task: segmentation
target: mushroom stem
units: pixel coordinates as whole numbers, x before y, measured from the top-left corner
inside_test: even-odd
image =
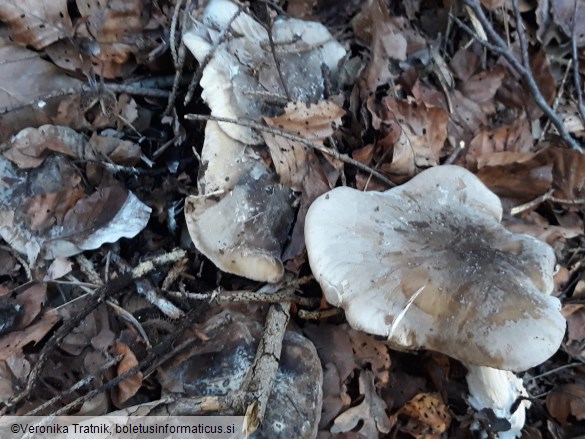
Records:
[[[530,403],[527,399],[522,400],[513,413],[510,411],[519,397],[527,397],[528,395],[521,379],[516,376],[513,372],[481,366],[466,365],[468,371],[467,380],[469,391],[468,403],[479,412],[490,408],[498,419],[504,419],[510,423],[510,428],[505,431],[498,431],[496,437],[500,439],[511,439],[519,437],[525,422],[525,410],[530,407]]]

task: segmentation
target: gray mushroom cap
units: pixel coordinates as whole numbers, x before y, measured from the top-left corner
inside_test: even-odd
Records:
[[[337,188],[321,196],[312,204],[306,217],[305,236],[311,268],[329,303],[345,308],[348,321],[355,328],[387,337],[397,347],[407,349],[424,348],[444,353],[465,363],[508,370],[523,370],[540,364],[556,352],[564,335],[566,323],[560,312],[559,299],[549,296],[553,288],[554,252],[548,245],[529,236],[509,232],[501,225],[502,209],[499,198],[487,189],[480,180],[467,170],[456,166],[438,166],[424,171],[402,186],[383,192],[362,192],[345,187]]]

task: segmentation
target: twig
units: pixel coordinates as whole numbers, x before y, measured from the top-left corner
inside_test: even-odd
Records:
[[[170,346],[172,346],[185,329],[192,327],[194,320],[199,314],[199,310],[191,310],[182,321],[181,324],[175,333],[168,336],[155,346],[152,349],[144,359],[137,365],[125,372],[117,376],[101,386],[92,390],[56,411],[52,416],[58,416],[66,414],[73,408],[94,397],[111,389],[140,372],[149,368],[156,367],[169,359],[163,354],[169,351]],[[183,346],[190,346],[191,344],[184,343]]]
[[[552,189],[546,193],[530,201],[514,207],[510,211],[511,216],[515,216],[528,210],[535,208],[539,205],[547,200],[552,193]]]
[[[522,50],[523,64],[519,60],[507,46],[505,41],[499,36],[484,13],[479,0],[465,0],[465,4],[472,10],[484,29],[489,38],[495,43],[495,46],[479,39],[466,25],[461,27],[477,40],[481,44],[493,51],[502,55],[511,66],[525,81],[535,101],[542,111],[546,114],[558,131],[562,139],[573,149],[583,154],[585,150],[570,134],[564,125],[562,120],[548,104],[544,98],[535,80],[529,65],[524,66],[528,57],[527,51]],[[517,10],[517,26],[520,45],[526,46],[525,36],[522,21],[518,9],[517,0],[514,0],[515,8],[515,13]],[[456,20],[461,25],[461,20]]]
[[[198,293],[175,291],[169,291],[166,293],[173,297],[191,300],[202,300],[219,303],[275,303],[286,302],[295,303],[302,306],[311,307],[318,306],[321,299],[303,297],[296,295],[293,289],[285,289],[276,293],[268,294],[260,292],[249,291],[245,290]]]
[[[299,318],[306,320],[322,320],[339,315],[341,310],[338,308],[333,308],[326,310],[309,311],[303,310],[299,310],[298,313]]]
[[[463,151],[465,148],[465,143],[464,141],[460,141],[458,145],[451,153],[445,162],[444,165],[448,165],[454,163]]]
[[[21,104],[6,108],[0,109],[0,115],[16,111],[33,106],[40,106],[46,101],[71,95],[82,93],[86,93],[99,91],[100,87],[97,85],[83,84],[76,87],[60,90],[37,97],[33,100]],[[170,95],[168,91],[154,88],[145,88],[132,85],[105,83],[103,89],[116,93],[126,93],[131,95],[158,98],[166,98]]]
[[[283,89],[288,101],[292,101],[292,99],[285,81],[282,72],[280,61],[276,54],[275,44],[273,38],[273,19],[268,10],[267,5],[264,5],[263,11],[267,17],[256,17],[260,20],[257,21],[263,26],[267,33],[271,52],[274,60],[276,69],[280,79]],[[266,24],[261,18],[265,18]]]
[[[89,294],[83,297],[84,302],[77,314],[66,321],[62,325],[45,344],[35,365],[30,372],[27,384],[22,392],[6,402],[0,411],[0,415],[4,415],[8,408],[12,407],[29,397],[29,396],[36,386],[49,356],[63,339],[72,332],[74,328],[101,303],[108,297],[117,293],[122,289],[130,285],[133,279],[129,274],[121,276],[108,284],[96,290],[94,294]]]
[[[570,205],[574,206],[581,205],[585,205],[585,198],[571,199],[567,199],[555,197],[552,194],[554,193],[554,189],[550,189],[549,191],[542,195],[528,202],[515,207],[510,210],[510,215],[517,215],[523,212],[531,209],[536,207],[544,202],[549,201],[560,204]]]
[[[395,187],[396,185],[382,174],[368,166],[351,158],[347,154],[342,154],[335,150],[302,137],[294,135],[282,130],[268,127],[254,121],[243,119],[233,119],[213,116],[193,114],[188,114],[184,116],[187,120],[206,121],[213,120],[213,121],[230,123],[262,131],[294,141],[301,143],[309,147],[317,150],[334,158],[370,174],[390,187]]]
[[[573,77],[575,92],[577,95],[577,106],[580,117],[583,124],[585,124],[585,107],[583,101],[583,90],[581,84],[580,78],[579,63],[579,59],[577,51],[576,30],[577,23],[578,11],[579,0],[575,0],[574,10],[573,15],[573,22],[571,40],[572,55],[573,67]]]
[[[46,409],[52,406],[70,395],[92,383],[92,382],[97,376],[91,375],[86,376],[70,387],[26,414],[28,416],[36,416]],[[105,362],[99,369],[102,372],[107,371],[111,367],[117,364],[123,358],[120,354]]]
[[[290,303],[279,303],[271,306],[268,312],[262,337],[259,344],[254,361],[248,375],[242,384],[241,389],[241,402],[248,408],[251,404],[256,403],[258,407],[256,414],[257,425],[261,422],[263,418],[279,365],[283,339],[288,322],[290,318]],[[239,397],[233,401],[237,404]]]
[[[572,60],[568,60],[565,73],[564,74],[558,89],[552,108],[556,111],[564,93],[565,85],[572,67]],[[549,128],[551,123],[550,119],[548,119],[545,124],[544,128],[542,130],[538,139],[538,142],[541,142],[547,132]]]
[[[552,375],[563,370],[572,368],[577,367],[585,366],[585,363],[584,363],[580,361],[579,362],[575,362],[564,365],[547,371],[541,374],[531,377],[526,381],[531,382],[532,382],[545,377],[548,376]]]
[[[0,415],[5,414],[8,409],[23,401],[29,396],[36,386],[49,356],[63,339],[87,317],[98,305],[102,303],[108,298],[118,293],[123,289],[129,286],[134,280],[147,274],[155,269],[155,266],[175,262],[177,257],[181,258],[185,256],[186,252],[182,250],[176,250],[167,254],[139,264],[135,269],[112,280],[92,293],[82,297],[83,302],[78,312],[68,320],[64,321],[62,325],[51,337],[45,344],[35,365],[30,372],[27,384],[22,392],[3,404],[4,406],[0,408]]]
[[[165,116],[171,114],[176,98],[184,66],[186,54],[185,45],[180,37],[178,50],[177,47],[176,40],[177,24],[181,9],[183,0],[176,0],[175,9],[172,17],[170,33],[170,45],[175,71],[175,77],[170,95],[168,101],[167,106],[162,115]],[[189,6],[189,2],[186,7],[181,26],[182,32],[186,28],[187,18],[187,10]]]

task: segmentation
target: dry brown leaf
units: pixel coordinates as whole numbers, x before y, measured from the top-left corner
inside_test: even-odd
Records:
[[[406,425],[402,425],[400,429],[408,433],[417,439],[439,439],[444,432],[449,428],[451,421],[451,417],[446,406],[442,401],[439,395],[434,393],[422,393],[417,395],[411,400],[399,411],[398,416],[402,415],[407,417],[408,421]]]
[[[0,248],[0,276],[15,276],[21,267],[14,256],[7,250]]]
[[[551,0],[550,5],[551,5],[552,15],[554,22],[561,27],[566,36],[570,37],[574,30],[576,38],[577,46],[581,47],[585,46],[585,0],[573,0],[569,1],[563,0]],[[578,1],[578,8],[577,15],[575,18],[575,1]]]
[[[567,320],[567,342],[569,343],[573,342],[582,343],[585,339],[585,306],[580,304],[575,305],[563,305],[563,313]]]
[[[510,164],[516,162],[523,162],[533,157],[535,153],[531,153],[533,144],[529,123],[526,118],[519,118],[511,124],[502,126],[494,129],[483,129],[473,138],[469,145],[466,156],[467,165],[471,169],[477,169],[487,166],[493,166]],[[497,153],[507,152],[504,154]]]
[[[570,199],[585,198],[585,156],[576,151],[563,148],[554,148],[550,153],[554,163],[553,172],[555,195],[560,198]]]
[[[18,325],[18,329],[25,329],[39,314],[46,299],[46,293],[47,287],[45,283],[38,283],[17,294],[15,301],[17,303],[22,307],[21,318]]]
[[[552,105],[555,99],[557,92],[557,82],[552,73],[551,65],[544,50],[540,50],[530,57],[530,67],[535,80],[542,94],[544,99],[548,105]],[[537,105],[532,96],[526,83],[524,81],[523,84],[526,95],[532,97],[529,101],[530,104],[527,108],[527,112],[533,120],[543,114],[542,110]]]
[[[325,429],[341,411],[347,409],[350,405],[351,399],[345,390],[345,386],[340,378],[338,370],[335,364],[331,363],[326,363],[323,367],[323,403],[321,417],[319,425],[320,429]]]
[[[373,374],[366,370],[362,370],[359,379],[359,392],[364,396],[364,400],[358,405],[350,408],[336,418],[330,431],[335,434],[339,433],[348,432],[356,428],[361,421],[361,428],[357,431],[368,438],[374,438],[379,436],[379,433],[388,433],[392,426],[391,422],[386,413],[386,404],[376,393]]]
[[[123,237],[133,237],[146,226],[151,209],[144,205],[131,193],[119,186],[111,186],[100,188],[91,195],[87,195],[80,188],[81,179],[78,171],[61,156],[51,156],[37,168],[30,172],[18,171],[4,158],[0,156],[0,176],[11,184],[0,186],[0,234],[16,251],[27,255],[31,263],[41,256],[47,259],[71,256],[84,250],[98,248],[105,242],[114,242]]]
[[[26,328],[24,330],[12,332],[0,338],[0,360],[6,360],[19,353],[24,346],[32,342],[36,343],[44,337],[59,320],[60,318],[58,314],[55,310],[49,310],[43,314],[43,315],[37,322],[30,325]]]
[[[333,185],[329,181],[325,173],[324,168],[330,167],[328,162],[320,161],[314,152],[311,150],[307,156],[308,164],[308,171],[306,177],[302,183],[302,191],[300,199],[300,205],[296,220],[294,225],[289,244],[285,249],[282,256],[282,260],[286,262],[286,268],[292,272],[299,273],[301,267],[306,260],[305,253],[304,225],[306,215],[310,206],[315,199],[322,194],[330,190]],[[336,181],[339,174],[337,171],[335,179]]]
[[[350,340],[350,332],[347,326],[343,326],[326,324],[318,325],[307,325],[303,330],[304,334],[314,343],[320,358],[323,364],[332,364],[338,370],[338,378],[344,383],[350,375],[358,366],[354,358],[354,354],[360,346],[353,347],[359,340]],[[364,333],[358,333],[372,339],[372,337]],[[364,358],[363,352],[359,350],[359,354]]]
[[[509,73],[505,78],[497,93],[497,99],[506,106],[525,111],[531,121],[543,116],[543,112],[534,99],[526,82],[514,75],[514,71],[502,57],[498,63],[506,67]],[[552,73],[550,64],[543,50],[540,50],[530,57],[530,65],[535,80],[546,102],[551,106],[556,94],[557,81]],[[518,49],[514,48],[515,55],[519,57]]]
[[[148,23],[150,16],[150,4],[145,0],[111,0],[105,3],[98,0],[77,0],[77,5],[83,21],[77,32],[78,36],[96,41],[99,45],[99,53],[95,53],[92,59],[98,73],[106,78],[127,77],[137,66],[137,58],[144,58],[157,44],[154,40],[145,36],[145,27]]]
[[[577,421],[581,421],[585,420],[585,387],[578,384],[565,384],[555,388],[546,396],[546,407],[550,414],[561,424],[566,424],[569,418],[574,417]]]
[[[60,345],[60,349],[72,356],[78,356],[89,346],[92,339],[97,333],[96,313],[92,313],[82,320],[80,324],[74,328],[71,332],[66,335]]]
[[[274,118],[264,117],[265,122],[271,127],[277,127],[282,130],[318,143],[322,144],[324,140],[333,134],[335,126],[340,126],[344,110],[332,102],[322,101],[316,104],[306,104],[299,102],[287,104],[284,115]],[[302,191],[303,182],[308,175],[310,162],[309,155],[313,153],[307,146],[299,142],[290,140],[270,133],[262,132],[264,139],[269,148],[276,170],[280,178],[280,182],[299,192]]]
[[[565,241],[568,239],[574,238],[582,234],[582,227],[568,227],[551,225],[547,222],[546,224],[516,224],[506,225],[507,229],[516,233],[522,233],[527,234],[547,243],[552,246],[560,240]]]
[[[313,10],[317,3],[317,0],[290,0],[287,4],[287,13],[291,16],[296,18],[305,19],[311,16]]]
[[[460,84],[458,88],[466,97],[480,104],[491,103],[497,91],[501,85],[505,77],[506,73],[504,69],[500,67],[493,70],[479,72]]]
[[[71,188],[56,192],[30,196],[22,205],[21,218],[26,221],[29,228],[33,233],[45,233],[55,225],[62,226],[65,215],[85,196],[85,192],[79,188]]]
[[[436,89],[429,86],[417,79],[412,89],[413,96],[416,98],[417,103],[426,105],[427,108],[432,108],[436,107],[438,108],[447,109],[447,104],[446,99],[444,94]]]
[[[68,127],[51,125],[44,125],[38,128],[27,128],[21,131],[7,142],[2,149],[6,149],[3,155],[22,169],[38,167],[51,152],[57,152],[76,159],[99,162],[106,160],[123,165],[131,165],[137,163],[140,157],[141,151],[139,146],[131,142],[112,137],[94,134],[88,143],[85,136]]]
[[[15,379],[6,361],[0,361],[0,400],[7,401],[11,399],[14,395],[14,389],[13,382]]]
[[[477,72],[481,65],[481,57],[470,49],[462,47],[454,55],[450,63],[450,67],[456,77],[464,83],[464,82],[468,80]]]
[[[58,40],[71,36],[72,32],[72,23],[68,11],[67,0],[30,0],[17,2],[7,1],[0,2],[0,20],[11,28],[10,36],[12,40],[20,44],[30,46],[36,49],[41,49]]]
[[[392,23],[388,9],[384,1],[378,0],[368,0],[362,10],[352,21],[352,25],[355,35],[370,44],[371,50],[371,60],[363,73],[364,83],[362,94],[366,95],[376,89],[379,85],[387,82],[392,76],[389,70],[389,58],[399,60],[406,60],[407,52],[407,40],[397,27]]]
[[[401,129],[401,134],[395,146],[394,155],[400,157],[399,150],[411,151],[416,167],[423,168],[437,165],[447,136],[447,128],[449,116],[445,110],[436,107],[428,108],[423,104],[418,104],[404,100],[399,100],[391,98],[384,98],[382,102]]]
[[[479,132],[480,128],[488,126],[488,119],[481,106],[477,103],[464,96],[459,90],[454,90],[451,94],[451,101],[453,105],[453,112],[449,118],[448,131],[449,140],[452,146],[457,147],[462,140],[466,145]]]
[[[491,10],[495,10],[504,6],[505,2],[505,0],[480,0],[481,3],[486,9]]]
[[[371,370],[375,375],[376,381],[379,386],[384,386],[388,383],[389,377],[389,370],[391,365],[390,354],[388,346],[383,342],[370,335],[363,332],[350,329],[349,334],[353,348],[354,360],[361,368]]]
[[[116,396],[112,398],[117,407],[122,407],[125,402],[136,394],[142,385],[143,372],[137,372],[136,374],[122,381],[117,387]],[[128,371],[139,364],[133,352],[126,344],[118,342],[114,345],[113,350],[116,355],[123,355],[122,359],[118,364],[116,370],[117,375],[120,375]]]
[[[501,166],[483,166],[476,174],[486,186],[502,198],[506,198],[514,200],[518,203],[527,202],[532,200],[537,197],[542,195],[548,191],[553,181],[552,170],[553,166],[545,154],[538,154],[522,162],[515,162]]]
[[[128,166],[134,165],[139,162],[142,151],[139,145],[129,141],[120,139],[116,137],[93,134],[83,152],[84,156],[78,158],[90,161],[100,162],[105,159],[117,164]]]
[[[39,54],[31,50],[19,47],[6,39],[0,39],[0,77],[2,77],[2,86],[0,90],[0,142],[3,142],[22,129],[51,123],[52,119],[57,113],[59,103],[70,102],[79,95],[47,98],[58,90],[79,89],[83,83],[77,79],[67,76],[51,63],[42,59]],[[72,105],[71,112],[75,114],[83,113],[79,105]]]

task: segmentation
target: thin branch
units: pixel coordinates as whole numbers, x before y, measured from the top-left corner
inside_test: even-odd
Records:
[[[243,290],[214,292],[200,293],[173,291],[166,291],[166,293],[173,297],[190,300],[204,300],[213,303],[275,303],[286,302],[295,303],[302,306],[311,307],[318,306],[321,299],[304,297],[296,295],[293,289],[283,289],[285,290],[270,294],[259,292]]]
[[[465,4],[469,6],[484,29],[489,38],[496,44],[494,45],[487,43],[478,38],[472,30],[470,34],[481,44],[488,48],[502,55],[511,66],[525,81],[535,101],[542,111],[546,114],[558,131],[562,139],[573,149],[585,155],[585,150],[570,134],[564,125],[562,120],[548,104],[544,98],[536,82],[532,72],[529,66],[524,66],[507,46],[505,41],[499,36],[484,13],[479,0],[465,0]],[[517,24],[519,40],[522,46],[522,41],[525,36],[522,22],[518,12],[517,19],[521,20]],[[469,29],[466,25],[463,29],[469,33]],[[527,53],[522,53],[523,57],[527,57]]]
[[[566,82],[571,71],[572,65],[572,60],[569,60],[564,74],[561,82],[558,88],[556,96],[552,107],[554,111],[556,111],[560,103],[564,93]],[[551,123],[550,119],[546,121],[546,122],[544,127],[541,132],[537,143],[541,142],[547,132],[549,128]]]
[[[282,73],[281,64],[279,59],[276,54],[275,44],[273,38],[273,21],[272,17],[265,4],[266,23],[263,22],[262,17],[257,17],[259,22],[265,29],[267,33],[269,41],[270,48],[275,64],[276,69],[284,91],[288,101],[292,101],[292,99]]]
[[[125,288],[132,284],[133,281],[149,273],[154,270],[156,266],[174,262],[186,256],[185,250],[175,250],[175,251],[156,257],[151,260],[140,263],[132,270],[107,283],[92,293],[82,297],[83,302],[78,312],[63,323],[48,340],[43,347],[37,361],[29,374],[27,384],[22,392],[3,404],[5,405],[0,408],[0,415],[4,414],[11,408],[28,398],[35,388],[50,354],[54,351],[59,344],[68,335],[99,305],[105,301],[106,299],[115,295]]]
[[[581,81],[579,67],[579,59],[577,51],[576,31],[579,0],[575,0],[575,3],[573,15],[573,21],[571,41],[573,68],[573,78],[575,90],[577,97],[577,107],[582,123],[585,124],[585,106],[583,102],[583,90],[581,85]]]
[[[515,207],[511,209],[510,214],[514,216],[526,211],[537,207],[544,202],[549,201],[554,203],[575,206],[585,205],[585,198],[571,199],[567,199],[555,197],[552,194],[554,193],[554,189],[550,189],[549,191],[542,195],[530,201]]]
[[[258,426],[263,418],[276,376],[280,361],[282,346],[287,324],[290,318],[290,303],[279,303],[271,306],[267,315],[264,329],[253,363],[247,376],[233,400],[233,408],[243,405],[247,408],[256,403],[258,409],[254,414],[254,418],[251,423],[254,427],[246,433],[252,433]]]
[[[522,59],[522,63],[524,67],[530,74],[530,76],[533,76],[531,70],[528,51],[528,44],[527,44],[524,26],[524,23],[522,19],[518,3],[518,0],[513,0],[512,3],[516,21],[517,32],[521,55]]]
[[[212,116],[193,114],[184,115],[187,120],[203,121],[213,121],[231,123],[269,133],[283,138],[301,143],[306,146],[319,151],[345,163],[353,166],[373,176],[390,187],[395,187],[396,185],[381,173],[364,164],[357,161],[351,158],[346,154],[342,154],[335,150],[302,137],[294,135],[282,130],[269,127],[253,121],[244,119],[235,119]]]
[[[168,101],[167,106],[163,113],[163,116],[170,115],[174,107],[175,102],[185,62],[186,52],[186,48],[182,38],[179,38],[179,43],[177,48],[176,40],[177,24],[181,9],[183,0],[176,0],[175,8],[171,22],[170,39],[170,44],[172,57],[175,70],[175,78],[171,92]],[[181,30],[186,29],[187,19],[187,12],[190,2],[188,2],[181,23]]]

